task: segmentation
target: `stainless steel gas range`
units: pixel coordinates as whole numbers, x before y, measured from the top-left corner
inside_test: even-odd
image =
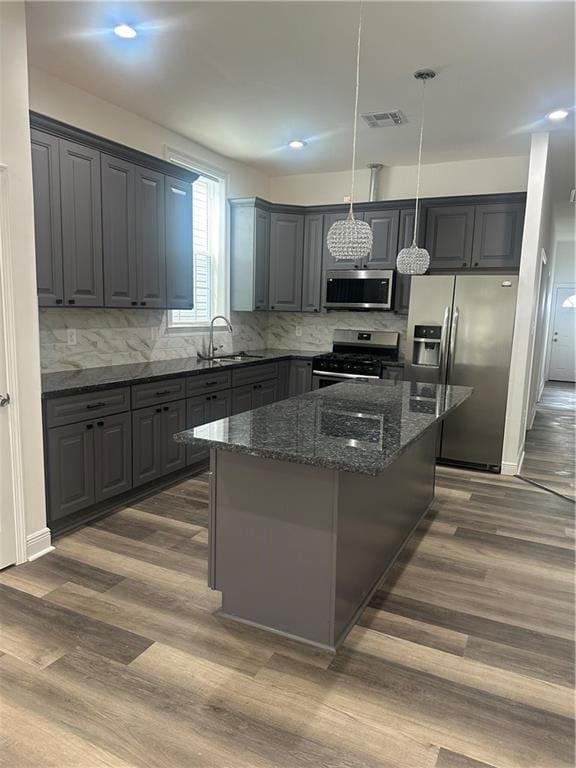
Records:
[[[332,353],[324,354],[313,358],[313,388],[317,389],[348,380],[366,380],[386,378],[401,379],[403,370],[398,363],[399,353],[399,336],[398,332],[380,331],[350,330],[334,330]]]

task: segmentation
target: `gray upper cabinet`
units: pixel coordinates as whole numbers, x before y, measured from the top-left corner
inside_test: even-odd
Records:
[[[324,214],[324,226],[323,245],[322,268],[324,273],[326,270],[343,269],[351,269],[357,266],[361,266],[362,261],[341,261],[334,259],[329,250],[326,241],[327,236],[331,227],[335,222],[345,220],[348,215],[348,211]],[[355,211],[354,214],[356,220],[364,220],[365,213]]]
[[[270,230],[270,213],[257,205],[253,199],[230,201],[230,275],[231,309],[237,311],[268,310]]]
[[[102,154],[101,162],[102,178],[102,217],[105,306],[110,307],[124,307],[137,306],[138,302],[135,229],[135,174],[133,165],[123,160]]]
[[[500,204],[480,205],[476,206],[472,255],[472,269],[515,269],[519,268],[524,218],[524,205],[519,203],[502,203]]]
[[[270,234],[270,268],[269,309],[280,311],[300,311],[302,304],[302,281],[304,217],[298,214],[280,213],[273,213],[271,217]]]
[[[302,282],[302,312],[319,312],[321,308],[322,278],[323,223],[324,216],[320,214],[307,214],[304,221],[304,248]]]
[[[165,179],[163,174],[135,166],[135,206],[136,250],[138,306],[156,308],[166,307],[166,261],[165,238],[165,195],[164,191]]]
[[[173,309],[189,309],[193,307],[193,268],[194,270],[192,231],[192,184],[166,176],[165,181],[166,252],[166,305]]]
[[[31,140],[36,253],[37,271],[37,291],[40,306],[53,306],[62,305],[64,300],[62,248],[59,154],[59,143],[57,138],[33,129],[31,133]]]
[[[395,272],[394,299],[394,311],[399,314],[408,314],[411,282],[411,276]],[[404,209],[400,211],[398,245],[398,251],[412,244],[415,213],[413,209]]]
[[[101,206],[101,186],[100,153],[92,148],[61,139],[59,144],[64,286],[64,297],[66,305],[87,306],[102,306],[104,302],[103,285]]]
[[[430,254],[431,261],[430,272],[447,271],[455,271],[469,268],[471,264],[474,227],[475,207],[470,205],[448,205],[444,206],[427,207],[426,212],[426,247]]]
[[[369,211],[364,213],[364,221],[370,224],[373,235],[373,245],[370,253],[362,265],[368,268],[381,269],[394,269],[398,250],[398,238],[400,214],[399,210],[386,210],[382,211]]]

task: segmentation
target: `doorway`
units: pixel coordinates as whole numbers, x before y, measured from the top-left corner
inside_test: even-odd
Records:
[[[575,382],[576,356],[576,286],[556,287],[554,294],[552,312],[552,343],[550,353],[549,379],[553,381]]]

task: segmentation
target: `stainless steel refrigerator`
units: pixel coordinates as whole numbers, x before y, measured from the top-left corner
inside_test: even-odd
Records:
[[[448,463],[477,466],[495,471],[500,471],[518,278],[516,275],[450,275],[412,277],[405,358],[405,378],[415,383],[415,397],[419,395],[417,382],[423,382],[421,397],[426,398],[426,384],[443,383],[471,386],[474,390],[472,396],[453,414],[444,421],[438,451],[438,460]]]

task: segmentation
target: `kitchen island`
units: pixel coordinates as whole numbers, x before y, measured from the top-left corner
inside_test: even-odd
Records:
[[[330,649],[338,647],[429,507],[434,495],[436,445],[441,421],[471,394],[471,388],[408,382],[375,381],[339,384],[175,434],[176,441],[211,447],[209,546],[209,586],[222,592],[222,615]]]

